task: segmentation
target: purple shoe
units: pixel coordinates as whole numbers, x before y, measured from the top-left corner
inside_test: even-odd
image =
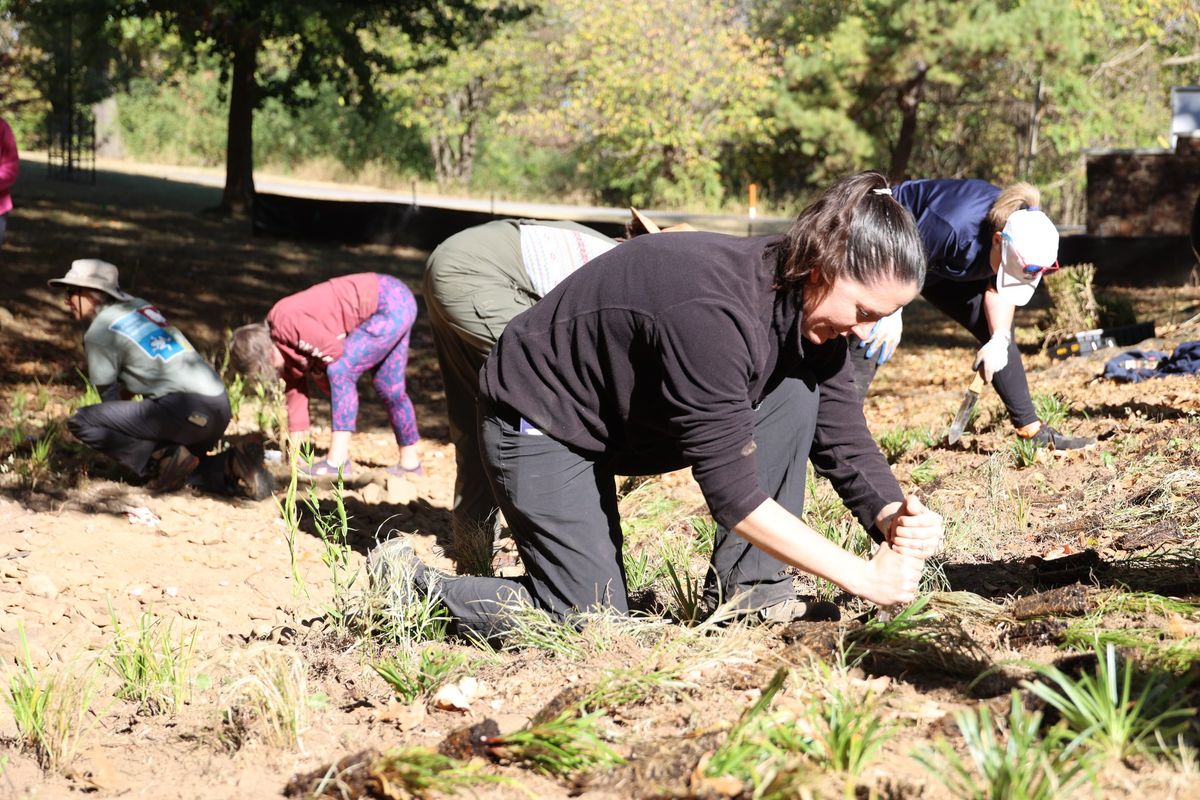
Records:
[[[406,477],[409,475],[424,476],[423,464],[413,468],[406,468],[398,464],[391,466],[387,467],[385,471],[389,475],[400,477]]]
[[[297,469],[300,475],[310,478],[321,478],[326,477],[335,478],[340,475],[343,479],[351,477],[354,471],[354,463],[348,460],[339,466],[332,465],[328,460],[323,459],[308,465],[302,465]]]

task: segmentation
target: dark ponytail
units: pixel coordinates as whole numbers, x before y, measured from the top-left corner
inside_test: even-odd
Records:
[[[828,283],[843,275],[868,286],[886,278],[921,286],[924,280],[926,260],[919,233],[911,214],[892,197],[886,178],[878,172],[864,172],[843,179],[827,189],[811,204],[802,211],[787,232],[779,250],[777,285],[784,289],[796,289],[817,269]]]

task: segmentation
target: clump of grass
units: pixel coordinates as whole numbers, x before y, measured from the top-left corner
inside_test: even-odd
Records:
[[[171,622],[153,618],[150,614],[142,614],[134,631],[123,628],[110,606],[110,617],[113,624],[114,638],[107,663],[120,682],[116,696],[135,702],[140,712],[152,715],[177,712],[190,697],[196,632],[173,634]]]
[[[83,392],[77,400],[75,404],[76,409],[99,404],[102,402],[102,397],[94,384],[90,381],[89,377],[77,368],[76,371],[83,383],[84,387]]]
[[[808,707],[806,715],[809,724],[804,726],[813,733],[804,751],[820,764],[853,777],[859,776],[865,767],[874,761],[883,745],[894,735],[897,727],[881,718],[873,693],[860,694],[852,692],[835,679],[828,665],[819,664],[826,677],[824,694]]]
[[[1066,421],[1069,409],[1067,404],[1057,393],[1035,393],[1032,399],[1038,419],[1044,424],[1054,427],[1058,427]]]
[[[1027,468],[1033,466],[1036,462],[1039,447],[1035,440],[1018,436],[1013,438],[1010,445],[1010,451],[1013,461],[1017,468]]]
[[[1160,625],[1124,625],[1115,628],[1105,624],[1106,618],[1117,615],[1143,621],[1148,617],[1176,617],[1194,621],[1200,618],[1200,605],[1146,592],[1112,591],[1101,596],[1095,608],[1085,616],[1071,620],[1064,634],[1064,646],[1076,649],[1089,649],[1110,644],[1122,649],[1136,649],[1139,653],[1139,661],[1175,673],[1182,673],[1200,659],[1200,642],[1190,635],[1177,640],[1164,640],[1164,631]]]
[[[299,466],[297,457],[292,457],[290,461],[289,481],[282,498],[276,500],[284,527],[284,536],[288,548],[290,573],[293,593],[295,597],[308,597],[307,588],[299,569],[299,558],[296,544],[300,528],[301,516],[297,502]]]
[[[885,430],[879,436],[877,441],[880,449],[890,463],[896,462],[916,446],[931,447],[936,443],[936,439],[930,430],[924,428],[908,427],[899,427]]]
[[[910,479],[914,484],[923,485],[931,482],[937,478],[938,474],[935,460],[931,457],[923,460],[910,471]]]
[[[33,754],[44,770],[63,772],[69,767],[88,739],[98,720],[91,710],[99,684],[93,666],[77,671],[68,670],[56,672],[34,668],[24,630],[22,625],[18,630],[22,660],[15,673],[7,675],[4,699],[12,714],[21,741]]]
[[[672,616],[684,625],[692,626],[700,622],[705,617],[704,582],[692,576],[688,570],[686,564],[678,565],[669,560],[664,563],[668,593],[672,607]]]
[[[371,641],[384,641],[396,646],[403,652],[414,655],[424,643],[444,641],[451,618],[438,596],[436,585],[437,576],[431,572],[429,591],[419,591],[415,584],[415,575],[395,569],[384,585],[373,585],[358,597],[359,606],[352,611],[349,620],[356,635]]]
[[[50,473],[50,460],[56,443],[61,433],[61,424],[57,421],[51,421],[45,428],[41,436],[30,444],[29,454],[25,460],[19,463],[18,470],[24,487],[31,491]]]
[[[465,658],[460,654],[445,652],[438,652],[426,649],[415,657],[391,658],[372,664],[371,668],[391,686],[397,698],[406,703],[410,703],[419,697],[430,694],[442,686],[465,662]]]
[[[503,637],[502,649],[510,651],[531,648],[570,660],[580,659],[585,653],[585,640],[578,626],[571,620],[559,621],[545,611],[515,597],[500,612],[509,626]]]
[[[1129,659],[1118,665],[1116,650],[1111,644],[1096,647],[1097,669],[1074,680],[1052,665],[1033,664],[1032,668],[1041,680],[1024,682],[1024,686],[1056,710],[1076,737],[1075,743],[1117,759],[1136,754],[1153,755],[1160,751],[1160,743],[1174,739],[1187,730],[1196,710],[1175,704],[1182,694],[1183,683],[1172,676],[1153,672],[1137,676],[1138,685],[1135,690],[1135,667]]]
[[[1044,344],[1049,347],[1076,333],[1097,328],[1100,323],[1100,307],[1094,293],[1095,264],[1085,263],[1073,265],[1045,275],[1044,281],[1051,298],[1051,318],[1045,336]]]
[[[928,609],[932,595],[922,595],[914,602],[888,618],[875,617],[845,638],[845,656],[851,662],[867,661],[893,666],[905,666],[919,670],[935,670],[950,676],[973,679],[990,670],[991,662],[986,652],[963,628],[959,620],[950,614],[940,614]]]
[[[1018,690],[1011,693],[1010,711],[1003,727],[1007,732],[1007,738],[1002,740],[987,706],[955,713],[955,721],[967,748],[968,759],[964,759],[945,739],[939,739],[934,746],[918,750],[912,757],[948,789],[953,797],[965,800],[1054,800],[1067,796],[1091,777],[1091,766],[1086,758],[1077,757],[1057,729],[1052,728],[1042,737],[1042,713],[1025,711]]]
[[[308,693],[307,670],[299,656],[279,650],[263,648],[252,652],[242,668],[242,675],[225,687],[222,693],[222,719],[218,737],[230,751],[237,751],[249,741],[258,740],[278,749],[292,749],[300,746],[300,737],[307,724],[308,708],[312,699]]]
[[[351,528],[344,500],[343,481],[339,478],[332,487],[332,508],[328,511],[322,510],[316,484],[309,486],[304,502],[311,515],[315,530],[322,543],[321,559],[328,569],[332,586],[332,599],[325,609],[328,616],[338,630],[345,631],[354,602],[349,592],[357,580],[357,571],[352,566],[352,549],[350,545]]]
[[[801,754],[812,745],[812,740],[793,724],[783,724],[767,715],[772,703],[783,687],[789,674],[788,668],[781,667],[776,672],[757,700],[742,713],[722,743],[703,766],[704,775],[709,778],[733,777],[750,789],[749,795],[756,797],[788,797],[787,789],[794,786]]]
[[[571,709],[550,720],[532,724],[521,730],[488,739],[487,744],[491,752],[501,760],[521,764],[544,774],[555,776],[569,776],[595,769],[613,766],[623,763],[623,759],[606,741],[600,729],[598,713],[577,714]]]
[[[644,550],[636,553],[631,549],[625,548],[622,555],[626,576],[627,588],[630,593],[638,592],[652,587],[662,574],[662,568],[651,564],[649,553]]]
[[[708,516],[693,516],[688,518],[687,522],[693,533],[692,546],[692,551],[695,555],[708,559],[713,553],[718,526],[714,519]]]
[[[369,764],[368,772],[379,784],[396,793],[391,796],[421,798],[442,795],[454,795],[460,789],[469,789],[480,785],[512,783],[511,779],[504,776],[487,774],[481,771],[483,764],[468,764],[421,747],[410,747],[386,752]],[[314,787],[312,794],[317,797],[324,788]]]

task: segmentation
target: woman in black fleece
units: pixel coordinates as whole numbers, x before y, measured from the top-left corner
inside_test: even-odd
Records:
[[[847,359],[847,335],[865,335],[876,321],[911,301],[923,283],[925,258],[912,216],[893,200],[883,175],[867,172],[839,181],[801,213],[785,236],[745,238],[703,233],[638,238],[589,262],[507,326],[480,374],[480,431],[483,457],[495,493],[528,573],[520,579],[445,576],[425,569],[402,539],[383,544],[370,557],[374,579],[394,583],[397,571],[444,602],[459,631],[491,639],[502,638],[513,602],[529,602],[560,618],[587,610],[628,611],[614,476],[650,474],[690,467],[719,526],[706,588],[710,604],[729,601],[767,621],[802,618],[807,608],[793,595],[790,564],[883,606],[910,601],[916,592],[923,561],[935,552],[942,538],[942,518],[902,492],[867,429]],[[828,479],[880,547],[869,561],[843,550],[801,522],[808,460]]]

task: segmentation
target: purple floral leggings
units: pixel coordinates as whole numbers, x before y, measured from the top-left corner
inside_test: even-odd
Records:
[[[390,422],[398,444],[402,447],[416,443],[419,437],[413,405],[406,392],[405,378],[411,329],[417,313],[417,306],[412,292],[397,278],[379,274],[378,305],[375,313],[346,336],[341,357],[327,368],[331,392],[333,431],[355,431],[359,404],[357,381],[367,370],[377,366],[372,382],[388,409]]]

